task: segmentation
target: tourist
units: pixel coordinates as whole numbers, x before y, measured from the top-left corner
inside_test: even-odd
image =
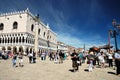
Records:
[[[60,49],[59,56],[59,63],[63,63],[64,56],[64,52],[63,54],[61,50]]]
[[[33,63],[36,63],[36,52],[33,51]]]
[[[2,59],[7,60],[9,57],[5,50],[2,52]]]
[[[59,55],[57,51],[54,55],[54,63],[57,64],[58,63]]]
[[[46,53],[43,51],[41,55],[41,60],[45,60]]]
[[[82,52],[83,56],[82,63],[85,63],[87,53],[86,55],[85,51]]]
[[[96,61],[98,66],[100,66],[99,56],[102,54],[100,52],[96,52]]]
[[[50,61],[53,61],[54,60],[54,56],[53,58],[54,54],[55,53],[51,52],[49,54]]]
[[[108,56],[108,59],[109,67],[113,67],[113,54],[110,50],[109,54],[107,51],[106,55]]]
[[[93,70],[93,66],[94,68],[93,63],[93,62],[95,58],[95,56],[93,52],[90,52],[87,57],[88,59],[89,64],[88,62],[89,65],[88,70],[90,72],[94,71]]]
[[[77,62],[79,59],[78,53],[76,53],[75,49],[71,55],[72,64],[73,70],[74,72],[79,70],[79,66]]]
[[[29,58],[29,63],[32,63],[33,56],[32,52],[29,52],[28,56]]]
[[[23,53],[21,52],[19,52],[18,56],[19,62],[19,66],[22,67],[23,67]]]
[[[79,52],[79,60],[80,62],[79,64],[81,67],[82,63],[84,57],[82,52]]]
[[[119,77],[120,75],[120,51],[116,51],[114,55],[116,67],[116,73]]]
[[[17,65],[16,65],[18,53],[14,52],[12,61],[13,67],[17,67]]]
[[[105,57],[104,53],[101,51],[99,56],[98,59],[99,59],[101,68],[104,68],[105,66],[105,61],[104,57]]]

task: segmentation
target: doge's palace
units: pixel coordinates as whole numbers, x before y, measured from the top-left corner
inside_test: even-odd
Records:
[[[46,25],[42,22],[41,21],[39,17],[39,15],[35,16],[30,12],[28,8],[26,10],[22,11],[6,13],[0,14],[0,50],[10,50],[14,52],[18,51],[22,51],[26,52],[33,51],[34,49],[35,53],[37,51],[45,50],[43,51],[48,50],[57,50],[57,37],[56,33],[51,30],[48,24]]]

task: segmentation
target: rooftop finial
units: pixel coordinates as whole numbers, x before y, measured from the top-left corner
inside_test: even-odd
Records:
[[[24,11],[29,12],[29,8],[28,8]]]
[[[49,26],[49,23],[47,23],[47,28],[51,28]]]

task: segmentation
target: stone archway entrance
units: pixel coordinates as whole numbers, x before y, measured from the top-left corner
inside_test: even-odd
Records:
[[[32,53],[32,48],[30,48],[30,53]]]
[[[4,51],[7,49],[3,46],[2,49]]]
[[[21,45],[19,48],[19,52],[23,52],[23,47]]]
[[[11,50],[11,47],[9,46],[8,45],[7,50]]]
[[[15,45],[13,48],[13,54],[16,53],[17,53],[17,47]]]
[[[27,47],[25,52],[27,53],[27,56],[29,52],[29,48]]]

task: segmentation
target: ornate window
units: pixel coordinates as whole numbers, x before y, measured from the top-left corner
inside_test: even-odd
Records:
[[[0,39],[0,44],[1,42],[1,37]]]
[[[38,31],[38,34],[40,34],[40,28]]]
[[[32,23],[31,27],[31,31],[35,30],[34,29],[34,25]]]
[[[18,23],[15,21],[13,24],[13,29],[17,29],[18,27]]]
[[[3,30],[4,28],[4,24],[2,22],[0,25],[0,30]]]
[[[44,38],[45,36],[45,31],[44,33]]]

